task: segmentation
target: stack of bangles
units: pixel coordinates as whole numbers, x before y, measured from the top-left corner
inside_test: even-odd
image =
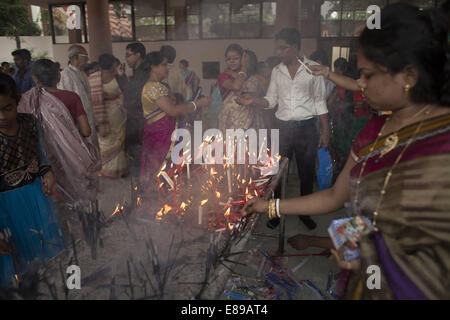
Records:
[[[269,219],[272,219],[277,217],[280,218],[281,216],[280,217],[279,205],[280,199],[271,199],[269,200],[268,215]]]
[[[194,113],[197,109],[197,103],[196,105],[195,101],[191,101],[191,102],[194,106]]]

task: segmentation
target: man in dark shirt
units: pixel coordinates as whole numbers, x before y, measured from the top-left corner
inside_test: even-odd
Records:
[[[31,54],[28,50],[24,49],[19,49],[12,52],[12,55],[14,59],[14,62],[18,69],[16,73],[15,73],[13,77],[20,92],[20,93],[24,93],[30,89],[35,86],[35,84],[32,78],[32,73]]]
[[[144,62],[146,50],[143,44],[138,42],[127,44],[125,58],[128,65],[133,71],[133,75],[129,79],[125,86],[124,93],[124,103],[127,110],[126,137],[125,150],[132,159],[131,173],[136,179],[139,175],[140,161],[140,156],[142,143],[143,127],[144,124],[141,97],[142,89],[149,77],[149,71]]]

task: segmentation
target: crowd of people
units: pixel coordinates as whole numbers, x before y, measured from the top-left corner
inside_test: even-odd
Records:
[[[83,46],[73,45],[67,50],[68,66],[62,69],[59,63],[46,59],[32,60],[29,50],[19,49],[12,53],[17,71],[6,62],[1,65],[0,86],[0,286],[11,287],[15,275],[26,272],[33,261],[45,261],[64,249],[70,227],[69,206],[92,212],[99,192],[99,178],[118,179],[131,175],[139,182],[141,192],[151,193],[157,189],[155,177],[170,157],[173,145],[172,134],[188,115],[195,115],[204,121],[204,128],[235,129],[279,128],[280,155],[296,161],[300,183],[299,198],[268,201],[253,198],[244,207],[246,213],[269,213],[268,227],[275,228],[279,223],[281,214],[297,215],[310,231],[317,226],[311,216],[337,211],[349,201],[352,217],[368,216],[375,228],[361,238],[361,258],[345,262],[339,252],[333,251],[339,266],[352,272],[358,282],[369,264],[381,265],[383,290],[362,292],[365,298],[448,298],[450,254],[450,204],[449,200],[450,108],[448,26],[443,10],[423,11],[407,4],[393,4],[383,9],[381,16],[382,30],[365,29],[360,36],[357,55],[335,59],[332,72],[326,54],[319,49],[309,57],[300,56],[301,38],[297,28],[284,28],[275,37],[276,56],[258,62],[256,53],[233,42],[225,50],[226,69],[219,74],[211,97],[201,96],[201,80],[184,58],[175,66],[176,50],[166,44],[158,50],[147,53],[144,44],[137,42],[128,44],[124,58],[133,75],[127,76],[124,63],[109,53],[101,54],[97,61],[89,63],[89,54]],[[333,187],[314,193],[317,149],[327,147],[335,160]],[[310,238],[299,235],[288,240],[294,248],[301,249],[309,242],[333,250],[330,238]]]

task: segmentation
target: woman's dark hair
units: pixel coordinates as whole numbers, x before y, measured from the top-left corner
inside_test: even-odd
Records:
[[[189,62],[187,60],[183,59],[179,61],[181,62],[180,63],[186,68],[190,67],[189,66]]]
[[[242,47],[242,46],[238,45],[240,44],[232,43],[234,44],[230,44],[226,49],[225,53],[225,57],[227,56],[228,52],[233,51],[234,51],[238,53],[242,56],[244,51]]]
[[[296,28],[284,28],[275,36],[275,40],[284,40],[287,44],[292,45],[296,45],[299,51],[300,51],[301,47],[301,38],[300,34]]]
[[[144,62],[145,64],[146,70],[147,68],[150,73],[152,65],[153,66],[156,66],[161,64],[164,58],[160,51],[153,51],[148,54],[147,54]]]
[[[336,59],[333,64],[335,70],[336,69],[340,69],[345,74],[347,72],[348,64],[347,60],[345,58],[339,57],[341,58]]]
[[[169,45],[164,45],[160,47],[160,52],[163,58],[167,58],[169,64],[172,64],[174,61],[176,57],[176,52],[175,48]]]
[[[116,62],[117,58],[116,59],[113,55],[106,53],[101,55],[100,54],[98,62],[101,69],[104,70],[109,70],[113,67],[115,62]]]
[[[84,70],[85,73],[88,74],[94,69],[98,67],[99,67],[99,63],[95,61],[85,65]]]
[[[39,59],[33,63],[32,70],[33,74],[37,79],[40,82],[47,87],[54,87],[58,83],[59,79],[60,66],[58,62],[54,62],[48,59]]]
[[[416,103],[435,103],[450,106],[450,61],[448,45],[448,35],[447,20],[443,11],[437,10],[420,10],[416,7],[402,3],[397,3],[385,7],[381,12],[381,29],[364,29],[359,39],[360,47],[366,58],[380,66],[385,67],[392,75],[402,71],[406,66],[411,65],[418,70],[418,82],[410,91],[410,99]]]
[[[13,78],[6,74],[0,73],[0,96],[8,96],[16,100],[17,104],[18,103],[20,99],[20,95],[17,89],[16,83],[15,82]]]
[[[249,58],[249,62],[248,66],[247,71],[248,76],[251,76],[257,73],[258,61],[256,54],[253,51],[249,50],[245,50],[244,52],[246,53]]]

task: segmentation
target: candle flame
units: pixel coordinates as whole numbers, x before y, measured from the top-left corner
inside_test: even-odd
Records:
[[[200,205],[204,206],[203,205],[208,202],[208,199],[204,199],[206,200],[202,200],[200,204]]]
[[[134,189],[136,191],[138,191],[138,186],[135,186]]]
[[[139,206],[143,205],[142,204],[142,198],[141,197],[137,197],[136,205]]]
[[[231,215],[230,214],[231,208],[229,207],[226,211],[224,215],[227,216]]]
[[[180,208],[184,210],[186,207],[186,203],[184,202],[182,202],[180,206]]]
[[[220,192],[216,191],[216,194],[217,198],[220,198],[221,195]]]
[[[164,206],[158,211],[156,215],[157,215],[156,219],[158,220],[162,220],[163,215],[165,215],[170,211],[172,210],[172,207],[166,204],[164,204]]]
[[[17,281],[19,281],[18,275],[16,273],[14,276]]]
[[[115,210],[114,211],[111,216],[113,216],[121,211],[120,210],[119,208],[120,206],[119,202],[116,206]]]

